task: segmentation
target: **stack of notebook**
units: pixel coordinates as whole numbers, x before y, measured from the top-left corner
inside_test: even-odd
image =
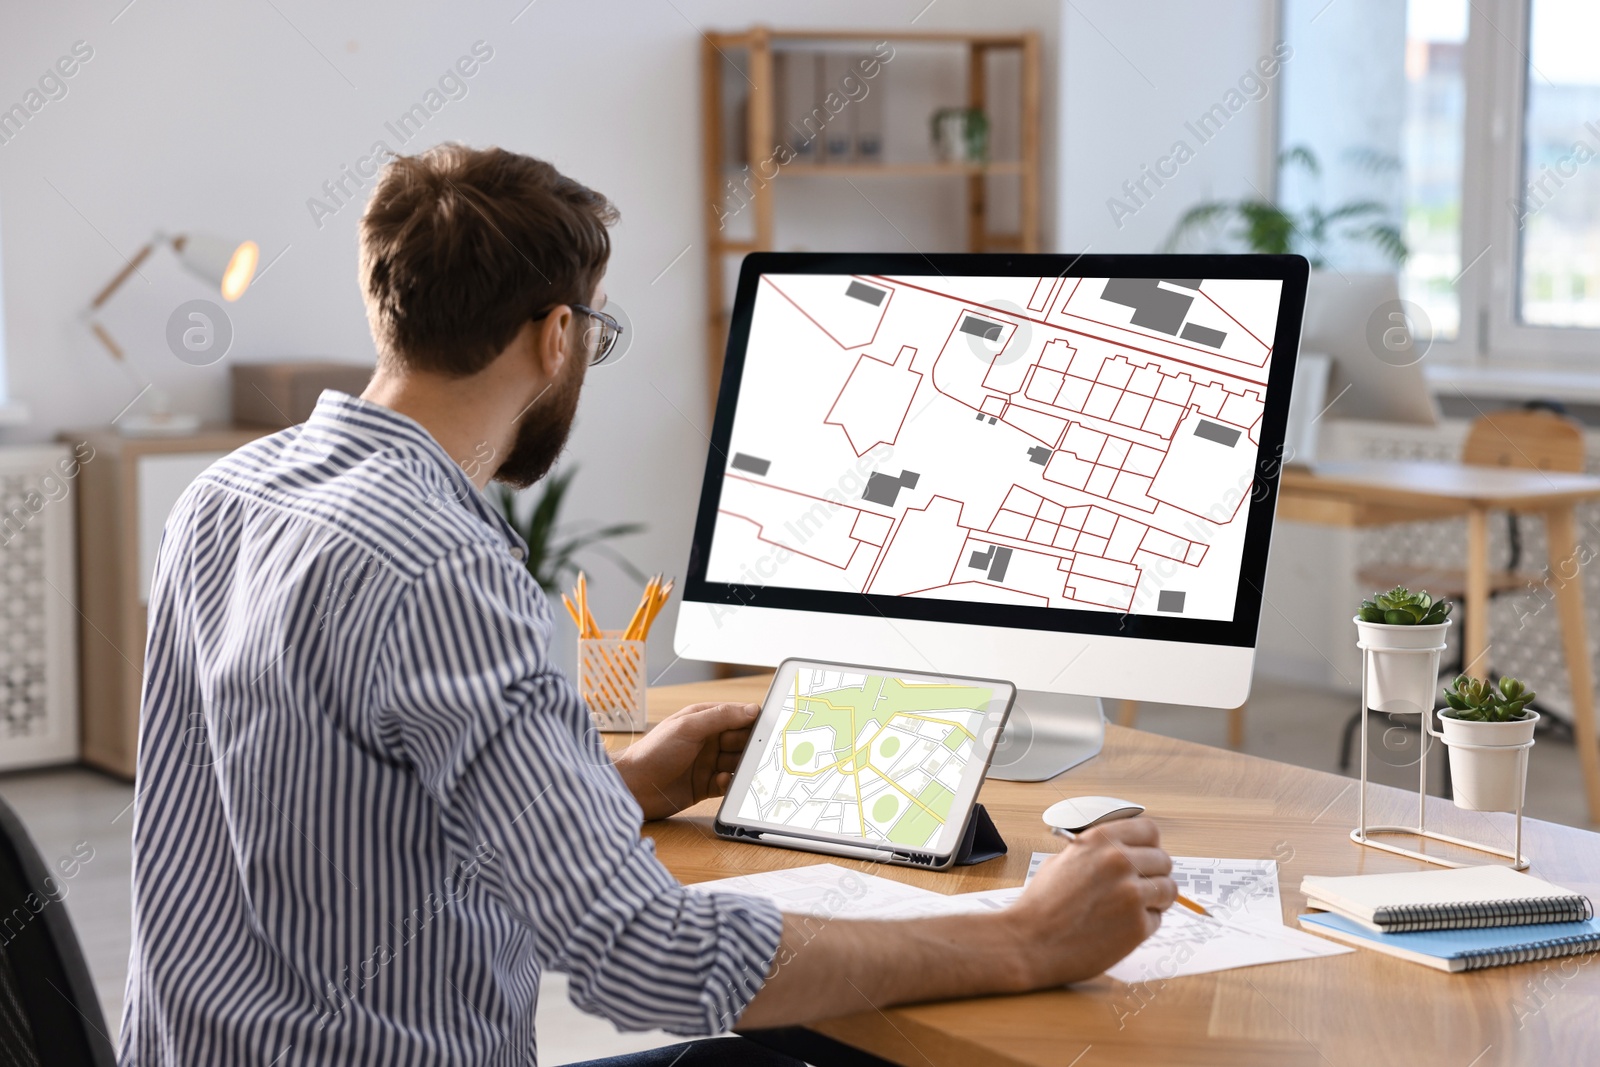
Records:
[[[1306,876],[1301,885],[1311,907],[1324,910],[1300,916],[1301,925],[1310,931],[1361,947],[1370,948],[1449,972],[1591,952],[1600,949],[1600,925],[1590,899],[1501,865],[1417,872],[1347,877]]]

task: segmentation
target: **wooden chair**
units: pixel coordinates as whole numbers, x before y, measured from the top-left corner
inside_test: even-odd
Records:
[[[1244,742],[1244,720],[1246,704],[1228,710],[1227,734],[1229,747],[1235,750],[1241,750]],[[1138,702],[1130,699],[1124,699],[1119,702],[1117,721],[1118,725],[1134,728],[1137,722]]]
[[[1585,470],[1585,444],[1582,426],[1545,404],[1536,402],[1528,407],[1484,414],[1471,425],[1460,456],[1463,465],[1579,473]],[[1427,591],[1436,599],[1450,599],[1460,606],[1466,595],[1466,569],[1421,562],[1412,564],[1385,564],[1361,569],[1357,575],[1364,590],[1382,591],[1398,586]],[[1507,515],[1509,551],[1505,569],[1490,570],[1489,597],[1522,590],[1543,578],[1542,572],[1521,570],[1522,544],[1517,515]],[[1339,770],[1349,770],[1354,734],[1360,729],[1359,711],[1346,724],[1341,744]],[[1448,673],[1464,670],[1458,653],[1453,665],[1444,669]]]
[[[1585,466],[1585,451],[1582,427],[1571,419],[1545,408],[1502,411],[1482,416],[1470,426],[1460,460],[1465,465],[1581,473]],[[1436,598],[1447,598],[1459,602],[1465,597],[1466,569],[1419,562],[1379,565],[1363,569],[1357,574],[1364,589],[1385,590],[1399,585],[1428,591]],[[1521,562],[1521,540],[1516,514],[1508,515],[1509,557],[1506,568],[1490,572],[1490,596],[1524,588],[1531,581],[1537,581],[1541,575],[1516,569]]]

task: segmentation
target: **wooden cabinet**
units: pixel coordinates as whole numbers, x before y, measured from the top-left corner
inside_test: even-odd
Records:
[[[61,434],[60,440],[92,454],[81,466],[77,492],[80,641],[80,718],[83,762],[129,780],[135,772],[146,637],[146,602],[164,520],[185,488],[210,463],[269,431],[213,427],[192,435],[168,438],[128,438],[108,428]]]

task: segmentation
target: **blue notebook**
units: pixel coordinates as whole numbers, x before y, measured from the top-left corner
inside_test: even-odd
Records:
[[[1572,922],[1384,934],[1334,912],[1317,912],[1298,916],[1305,929],[1359,947],[1370,948],[1439,969],[1452,972],[1547,959],[1600,950],[1600,919]]]

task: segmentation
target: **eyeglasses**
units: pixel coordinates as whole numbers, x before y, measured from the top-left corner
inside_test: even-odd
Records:
[[[593,325],[584,331],[584,339],[587,344],[592,338],[594,342],[593,352],[589,359],[589,367],[603,365],[616,350],[617,343],[625,328],[615,317],[582,304],[573,303],[566,305],[593,320]],[[532,317],[532,321],[538,321],[547,317],[555,309],[551,308]]]

